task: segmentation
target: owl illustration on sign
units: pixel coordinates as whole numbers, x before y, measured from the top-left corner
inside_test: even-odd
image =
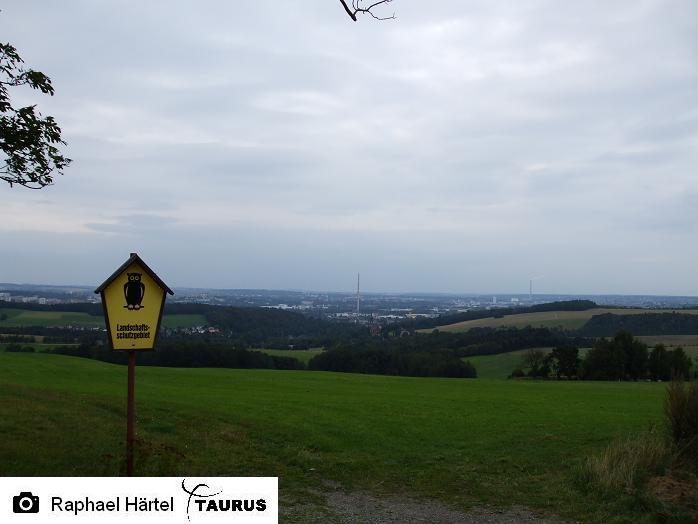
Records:
[[[145,291],[145,284],[141,281],[142,273],[127,273],[128,280],[124,285],[124,293],[126,304],[124,307],[130,310],[138,310],[144,307],[141,303],[144,297]]]

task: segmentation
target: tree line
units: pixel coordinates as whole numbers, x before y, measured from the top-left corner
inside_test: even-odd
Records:
[[[648,346],[628,332],[622,331],[610,339],[602,338],[596,341],[584,358],[580,358],[579,349],[573,346],[559,346],[548,353],[539,349],[531,349],[524,355],[521,366],[512,372],[512,377],[521,377],[526,376],[538,378],[577,378],[587,380],[652,380],[691,379],[692,360],[680,346],[670,351],[662,344],[657,344],[650,350]]]
[[[698,333],[698,315],[676,312],[662,313],[624,314],[614,314],[610,313],[593,316],[579,331],[581,336],[598,337],[606,336],[621,331],[627,331],[639,336],[666,335],[690,335]]]
[[[493,328],[485,327],[473,328],[464,332],[449,332],[434,330],[428,333],[416,333],[405,336],[383,337],[364,337],[338,343],[335,347],[359,350],[369,349],[398,350],[409,352],[431,351],[445,349],[452,350],[460,357],[483,355],[490,355],[537,347],[552,347],[558,345],[590,345],[593,341],[583,338],[570,336],[563,332],[540,327],[527,327],[521,328]]]
[[[336,349],[323,352],[311,359],[307,369],[315,371],[336,371],[392,375],[427,377],[474,378],[477,372],[471,364],[464,362],[452,351],[404,352],[397,351]],[[296,358],[269,355],[261,351],[250,350],[240,346],[200,342],[168,341],[160,345],[159,350],[139,352],[138,365],[195,368],[199,367],[220,368],[240,368],[301,370],[307,367]],[[83,343],[78,346],[54,348],[53,353],[99,360],[119,364],[126,364],[126,353],[111,350],[106,344],[93,344]],[[17,345],[7,351],[34,351],[33,347]]]
[[[326,351],[313,357],[308,364],[308,369],[313,370],[373,374],[424,377],[477,378],[476,369],[471,363],[460,359],[455,352],[447,350],[427,351],[404,351],[396,350],[364,349],[354,350],[345,348]]]
[[[565,343],[584,342],[580,339],[569,338],[566,334],[543,328],[528,327],[520,329],[475,328],[463,333],[442,332],[435,330],[430,333],[415,333],[409,336],[383,337],[362,337],[336,344],[328,350],[315,356],[310,360],[308,368],[314,370],[429,377],[475,378],[477,374],[475,367],[463,358],[471,356],[498,354],[517,350]]]
[[[369,333],[366,327],[354,324],[339,323],[307,316],[297,312],[267,308],[251,307],[219,306],[201,304],[171,303],[164,306],[164,315],[200,315],[204,317],[206,325],[218,328],[219,333],[207,335],[207,340],[216,343],[240,344],[247,347],[264,347],[278,349],[288,349],[290,345],[295,349],[323,346],[327,347],[359,337],[367,337]],[[103,314],[102,305],[94,303],[75,303],[50,305],[23,304],[21,309],[33,311],[76,312],[88,314],[101,320]],[[18,335],[34,335],[70,338],[74,341],[76,336],[74,331],[59,327],[31,326],[3,328],[4,333]],[[91,340],[104,335],[90,333],[87,327],[79,336],[81,340]],[[163,329],[165,335],[177,339],[179,330]]]
[[[164,343],[155,351],[143,351],[138,354],[138,365],[172,367],[199,368],[203,367],[212,368],[273,369],[305,369],[303,363],[296,359],[291,357],[272,356],[262,352],[221,344],[189,342]],[[127,352],[119,351],[112,351],[106,344],[91,344],[83,343],[78,346],[54,348],[51,352],[70,356],[89,358],[117,364],[127,364]]]

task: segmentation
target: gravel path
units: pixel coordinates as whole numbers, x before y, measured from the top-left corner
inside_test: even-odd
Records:
[[[310,506],[286,506],[282,503],[280,522],[311,524],[463,524],[513,524],[520,523],[553,524],[555,521],[544,518],[525,508],[517,507],[501,510],[489,508],[476,508],[466,511],[460,511],[441,503],[432,501],[422,502],[394,496],[388,497],[380,497],[360,492],[345,492],[339,490],[325,493],[326,507]]]

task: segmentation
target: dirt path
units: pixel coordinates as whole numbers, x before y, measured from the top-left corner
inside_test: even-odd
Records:
[[[340,490],[324,493],[326,504],[324,508],[316,506],[284,506],[283,502],[279,522],[284,523],[323,524],[496,524],[515,524],[520,523],[553,524],[555,521],[544,518],[525,508],[516,507],[501,511],[490,508],[476,508],[466,511],[460,511],[441,503],[432,501],[421,502],[400,497],[380,497],[360,492],[347,493]]]

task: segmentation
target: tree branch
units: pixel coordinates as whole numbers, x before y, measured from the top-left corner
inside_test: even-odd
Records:
[[[382,17],[377,15],[372,11],[375,7],[392,2],[392,0],[379,0],[363,8],[363,0],[352,0],[350,7],[345,0],[339,0],[347,13],[353,21],[357,22],[357,14],[361,13],[368,14],[377,20],[384,20],[395,19],[395,12],[392,16]]]
[[[53,173],[60,174],[72,161],[61,154],[57,146],[64,145],[59,127],[52,116],[43,117],[33,105],[16,108],[11,105],[9,88],[24,86],[38,90],[44,94],[53,95],[54,90],[49,77],[38,71],[23,68],[21,59],[12,45],[0,43],[0,162],[4,162],[0,169],[0,182],[6,182],[11,186],[16,185],[31,189],[39,189],[53,183]]]
[[[346,12],[352,19],[352,20],[356,22],[357,20],[355,13],[349,8],[345,1],[346,0],[340,0],[340,1],[344,8]]]

